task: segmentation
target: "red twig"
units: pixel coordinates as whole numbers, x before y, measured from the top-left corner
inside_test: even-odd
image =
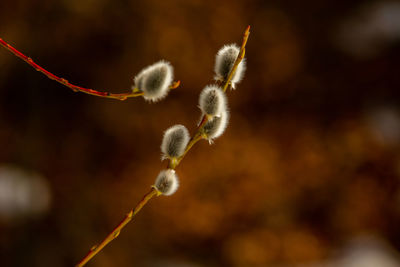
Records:
[[[31,66],[36,70],[44,74],[50,79],[54,80],[60,83],[69,88],[75,92],[81,92],[92,95],[100,97],[115,99],[120,100],[125,100],[130,97],[135,97],[143,95],[143,92],[133,90],[127,93],[120,93],[116,94],[108,92],[103,92],[97,91],[93,89],[81,87],[70,83],[69,81],[64,78],[59,77],[48,71],[36,63],[29,57],[25,55],[0,38],[0,45],[1,45],[12,53],[16,56],[23,60]],[[170,89],[174,89],[178,87],[181,81],[177,81],[171,85]]]

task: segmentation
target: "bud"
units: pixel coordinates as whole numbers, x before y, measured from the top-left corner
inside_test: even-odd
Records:
[[[169,169],[161,171],[156,179],[154,187],[157,190],[164,195],[168,196],[169,195],[173,195],[171,194],[175,193],[179,186],[179,181],[177,176],[175,172],[175,170]]]
[[[174,125],[166,130],[164,134],[163,140],[161,146],[162,156],[162,160],[167,158],[172,159],[180,157],[184,152],[188,143],[190,138],[189,133],[185,126],[181,125]]]
[[[204,115],[205,114],[206,114],[210,116],[214,116],[219,115],[225,108],[226,110],[226,96],[222,89],[217,86],[213,85],[209,85],[211,86],[206,86],[201,93],[199,99],[199,106]]]
[[[210,144],[212,144],[213,140],[213,139],[217,138],[223,134],[228,124],[229,120],[229,112],[226,108],[219,116],[216,116],[207,122],[203,127],[203,132]]]
[[[144,93],[143,97],[147,100],[155,102],[163,98],[168,94],[169,88],[173,81],[173,68],[169,62],[163,60],[147,67],[140,72],[134,79],[134,85],[133,89],[137,88]]]
[[[214,79],[218,81],[226,81],[231,70],[238,56],[240,51],[239,47],[235,44],[229,44],[231,45],[226,45],[217,52],[215,66],[214,71],[215,69],[215,74]],[[239,64],[234,75],[232,76],[231,83],[232,88],[235,89],[235,84],[239,82],[243,77],[245,69],[245,60],[243,59]]]

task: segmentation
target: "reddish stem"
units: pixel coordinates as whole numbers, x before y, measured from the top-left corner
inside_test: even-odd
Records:
[[[60,83],[69,88],[75,92],[80,92],[101,97],[114,99],[121,100],[125,100],[130,97],[134,97],[143,95],[143,92],[136,92],[132,91],[127,93],[122,93],[116,94],[108,92],[103,92],[97,91],[93,89],[81,87],[70,83],[65,78],[61,78],[48,71],[39,65],[34,62],[31,58],[25,55],[0,38],[0,45],[1,45],[12,53],[16,56],[23,60],[31,66],[36,70],[44,74],[50,79],[54,80]],[[170,89],[174,89],[178,87],[181,81],[177,81],[171,85]]]
[[[117,238],[121,231],[132,219],[142,208],[142,207],[146,205],[149,200],[153,197],[159,195],[159,192],[153,187],[142,199],[136,206],[136,207],[129,212],[124,218],[107,236],[100,244],[93,246],[85,256],[76,266],[77,267],[81,267],[83,266],[98,253],[109,243],[116,238]]]

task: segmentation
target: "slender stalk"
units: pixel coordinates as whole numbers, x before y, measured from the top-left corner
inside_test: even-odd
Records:
[[[141,209],[152,197],[157,196],[161,194],[158,190],[153,187],[150,192],[147,193],[134,209],[129,212],[125,217],[111,233],[98,245],[93,247],[88,253],[75,267],[82,267],[92,258],[98,253],[109,243],[118,236],[123,227],[124,227],[131,221],[132,217],[138,213]],[[174,160],[170,160],[168,164],[168,169],[175,169],[190,149],[200,140],[206,137],[203,132],[203,128],[209,119],[208,116],[204,115],[198,127],[196,132],[189,142],[182,156]],[[228,77],[224,83],[224,90],[225,92],[239,64],[244,57],[245,53],[245,47],[250,31],[250,26],[248,26],[245,31],[242,44],[241,49],[237,58]]]
[[[189,142],[183,154],[178,158],[174,160],[170,160],[168,164],[168,168],[175,169],[180,163],[187,153],[193,146],[196,143],[200,140],[207,137],[203,133],[203,129],[204,125],[208,122],[209,118],[207,115],[204,115],[201,120],[196,132]],[[240,62],[244,59],[245,53],[245,48],[250,32],[250,24],[244,32],[242,44],[240,50],[232,68],[227,78],[223,83],[223,90],[225,93],[227,89],[231,82],[232,78],[236,71]]]
[[[16,56],[23,60],[36,70],[47,76],[48,78],[56,81],[60,83],[69,88],[75,92],[80,92],[100,97],[121,100],[125,100],[132,97],[142,96],[144,93],[138,90],[133,90],[129,92],[125,93],[120,93],[116,94],[108,92],[103,92],[97,91],[93,89],[81,87],[70,83],[69,81],[64,78],[59,77],[48,71],[36,63],[29,57],[25,55],[0,38],[0,45],[7,49]],[[178,87],[181,81],[178,81],[173,83],[170,87],[170,89],[174,89]]]
[[[146,205],[149,200],[155,196],[160,195],[159,191],[153,187],[152,188],[143,198],[136,206],[136,207],[126,214],[125,218],[115,227],[113,231],[109,233],[105,239],[99,244],[92,247],[85,257],[75,266],[77,267],[81,267],[83,266],[98,253],[109,243],[113,240],[119,236],[120,232],[132,219],[142,208],[142,207]]]
[[[245,47],[247,43],[248,38],[250,33],[250,24],[246,29],[243,36],[243,39],[240,51],[239,52],[238,56],[229,74],[224,84],[223,89],[224,93],[226,91],[228,86],[230,83],[233,76],[236,72],[237,68],[239,64],[243,59],[245,54]]]

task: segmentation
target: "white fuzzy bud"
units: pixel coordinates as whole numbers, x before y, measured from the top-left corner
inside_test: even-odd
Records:
[[[164,195],[171,195],[176,192],[179,186],[179,181],[177,176],[174,170],[170,169],[168,169],[160,172],[158,176],[155,181],[154,187],[161,193]]]
[[[147,100],[155,102],[165,97],[169,93],[169,88],[173,81],[173,68],[169,62],[163,60],[147,67],[140,72],[134,79],[134,86],[132,89],[136,88],[144,93],[143,97]]]
[[[227,79],[230,72],[238,56],[240,49],[236,44],[225,45],[225,46],[219,50],[216,56],[215,69],[214,67],[215,73],[215,80],[220,81],[224,81]],[[244,75],[245,67],[245,60],[243,59],[239,64],[234,75],[231,80],[231,85],[234,90],[235,88],[235,84],[241,81]]]
[[[161,146],[162,156],[162,160],[167,158],[172,159],[180,157],[184,152],[187,145],[189,141],[190,137],[189,133],[186,127],[182,125],[175,125],[165,130],[163,140]]]
[[[203,132],[206,136],[206,137],[210,144],[213,142],[213,139],[217,138],[222,135],[227,127],[229,120],[229,112],[226,108],[220,115],[213,118],[206,123],[203,127]]]
[[[202,91],[199,98],[199,106],[203,114],[208,114],[206,115],[214,116],[219,115],[225,108],[226,110],[226,96],[222,89],[217,86],[213,85],[209,85],[211,86],[206,86]]]

